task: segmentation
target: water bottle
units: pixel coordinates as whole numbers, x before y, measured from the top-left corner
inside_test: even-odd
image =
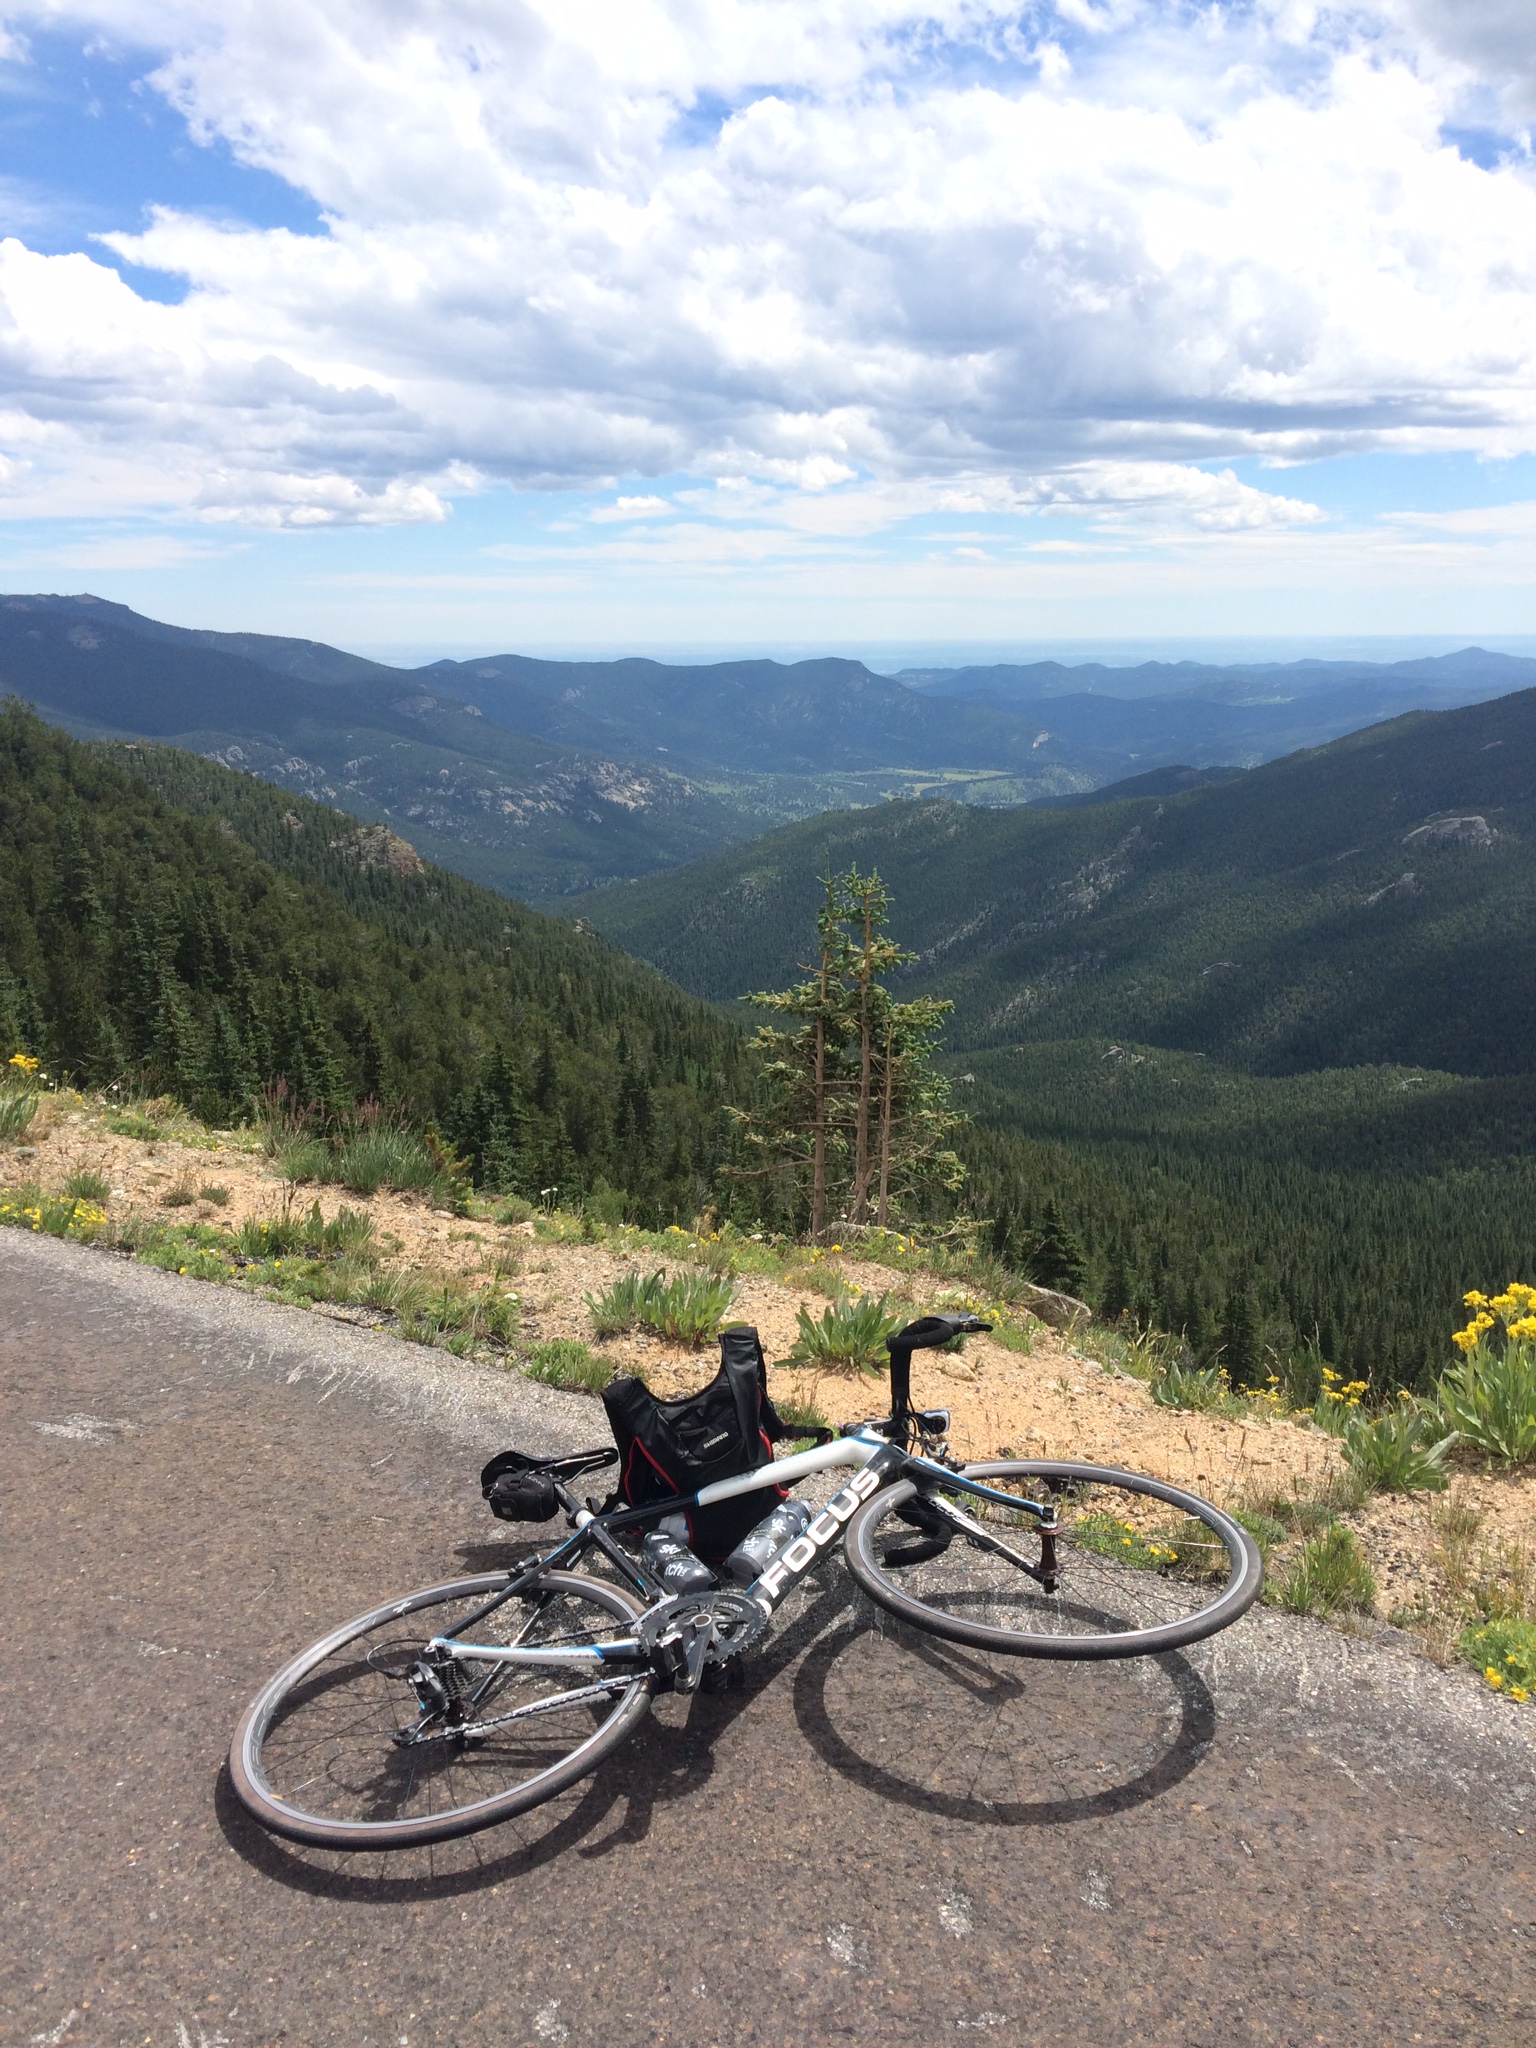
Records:
[[[777,1554],[802,1534],[813,1518],[813,1510],[799,1500],[789,1500],[780,1504],[747,1534],[727,1557],[724,1564],[725,1573],[739,1586],[749,1585],[759,1577]]]
[[[715,1575],[687,1546],[687,1521],[681,1514],[667,1517],[645,1536],[642,1547],[644,1562],[661,1581],[668,1597],[712,1590],[717,1583]]]

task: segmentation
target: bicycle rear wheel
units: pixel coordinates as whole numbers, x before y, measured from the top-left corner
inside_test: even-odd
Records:
[[[967,1466],[964,1474],[1017,1497],[1052,1505],[1056,1511],[1054,1586],[1032,1575],[1048,1565],[1036,1515],[982,1501],[940,1480],[903,1481],[874,1495],[850,1518],[845,1553],[856,1580],[878,1605],[925,1631],[980,1648],[1019,1655],[1092,1660],[1156,1654],[1200,1640],[1237,1620],[1259,1596],[1263,1573],[1256,1545],[1241,1526],[1208,1502],[1157,1480],[1124,1471],[1061,1462],[1005,1460]],[[911,1542],[900,1511],[920,1496],[930,1512],[950,1522],[955,1534],[940,1555],[905,1565],[900,1554]]]
[[[272,1832],[312,1845],[347,1851],[411,1848],[474,1833],[540,1804],[582,1777],[633,1732],[650,1708],[653,1678],[642,1668],[609,1676],[553,1666],[454,1666],[452,1680],[465,1686],[460,1710],[471,1731],[466,1737],[439,1723],[420,1739],[425,1720],[409,1675],[430,1638],[450,1634],[509,1582],[504,1573],[464,1579],[415,1593],[343,1625],[289,1663],[258,1693],[237,1728],[229,1759],[233,1787],[246,1807]],[[619,1588],[577,1575],[550,1573],[476,1625],[469,1639],[485,1645],[580,1646],[631,1634],[642,1609]]]

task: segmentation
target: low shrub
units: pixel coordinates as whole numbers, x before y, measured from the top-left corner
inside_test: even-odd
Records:
[[[1359,1416],[1368,1387],[1367,1381],[1344,1381],[1341,1375],[1325,1365],[1320,1368],[1321,1388],[1311,1411],[1313,1421],[1331,1434],[1343,1436],[1353,1421]]]
[[[1036,1334],[1029,1326],[1009,1320],[999,1320],[994,1323],[991,1333],[991,1340],[1010,1352],[1026,1356],[1032,1354]]]
[[[1468,1628],[1459,1642],[1460,1654],[1481,1674],[1490,1687],[1521,1703],[1536,1692],[1536,1622],[1521,1618],[1505,1618]]]
[[[1228,1510],[1232,1517],[1253,1538],[1259,1549],[1262,1558],[1266,1563],[1273,1548],[1284,1540],[1287,1534],[1284,1524],[1274,1517],[1254,1508],[1243,1507]]]
[[[141,1141],[156,1142],[163,1140],[170,1134],[169,1124],[165,1119],[123,1111],[104,1117],[105,1128],[113,1134]]]
[[[664,1283],[664,1276],[660,1271],[648,1277],[635,1273],[625,1274],[600,1293],[584,1295],[584,1299],[596,1336],[601,1338],[628,1333],[640,1325],[645,1305],[655,1289]]]
[[[202,1185],[198,1191],[200,1200],[218,1206],[226,1205],[231,1198],[231,1189],[226,1185],[212,1183]]]
[[[318,1258],[336,1258],[344,1253],[357,1254],[372,1245],[375,1226],[367,1213],[344,1206],[327,1222],[317,1199],[307,1212],[297,1213],[286,1207],[274,1218],[244,1220],[234,1235],[233,1248],[240,1257],[257,1262],[300,1254]]]
[[[383,1127],[358,1133],[343,1145],[337,1157],[333,1176],[352,1192],[369,1196],[383,1186],[398,1190],[420,1190],[432,1188],[439,1178],[439,1168],[425,1144],[410,1132]]]
[[[1151,1397],[1156,1404],[1169,1408],[1198,1412],[1215,1409],[1230,1393],[1227,1374],[1218,1366],[1204,1368],[1170,1359],[1148,1384]]]
[[[40,1092],[30,1088],[7,1084],[0,1085],[0,1143],[15,1142],[26,1134],[34,1119],[40,1102]]]
[[[335,1179],[335,1157],[330,1147],[322,1140],[302,1137],[286,1146],[275,1155],[278,1168],[285,1179],[296,1182],[312,1181],[325,1182]],[[372,1193],[374,1189],[370,1188],[359,1192]]]
[[[104,1207],[110,1197],[111,1191],[108,1181],[100,1174],[89,1171],[78,1171],[65,1180],[63,1192],[68,1198]]]
[[[586,1344],[573,1339],[552,1339],[532,1345],[522,1369],[526,1376],[541,1383],[563,1389],[596,1394],[601,1392],[615,1375],[616,1367],[611,1361],[592,1352]]]
[[[1290,1570],[1274,1587],[1274,1603],[1293,1613],[1322,1617],[1342,1610],[1367,1612],[1374,1606],[1376,1591],[1374,1576],[1353,1532],[1337,1523],[1313,1541],[1307,1542]]]
[[[797,1309],[798,1335],[784,1363],[807,1364],[834,1371],[877,1373],[889,1363],[884,1341],[907,1321],[904,1310],[890,1308],[887,1294],[846,1299],[829,1306],[817,1320],[803,1304]]]
[[[627,1273],[600,1294],[583,1297],[598,1337],[622,1334],[640,1326],[674,1342],[697,1346],[716,1334],[734,1299],[735,1285],[730,1279],[699,1272],[680,1274],[670,1280],[661,1269],[647,1276]]]
[[[162,1228],[138,1247],[137,1255],[141,1263],[204,1281],[228,1281],[235,1271],[226,1244],[207,1241],[203,1234],[183,1227]]]
[[[1342,1455],[1350,1469],[1373,1491],[1442,1491],[1447,1484],[1446,1457],[1457,1439],[1454,1431],[1446,1432],[1437,1409],[1406,1400],[1375,1419],[1353,1414],[1341,1434]]]
[[[1179,1563],[1179,1552],[1161,1533],[1143,1532],[1130,1522],[1107,1510],[1085,1514],[1071,1524],[1071,1539],[1074,1545],[1132,1568],[1163,1571]],[[1219,1550],[1221,1546],[1206,1530],[1205,1537]],[[1203,1524],[1187,1525],[1203,1530]]]
[[[425,1284],[418,1306],[401,1315],[398,1334],[408,1341],[441,1347],[463,1357],[486,1343],[503,1349],[517,1333],[522,1307],[517,1300],[491,1289],[468,1289],[448,1279],[435,1284]]]
[[[1506,1468],[1536,1460],[1536,1344],[1525,1338],[1511,1338],[1501,1351],[1479,1341],[1441,1378],[1436,1400],[1445,1424],[1466,1444]]]
[[[0,1223],[62,1238],[89,1241],[100,1235],[108,1221],[105,1210],[97,1204],[70,1196],[46,1194],[32,1184],[0,1192]]]
[[[1078,1332],[1075,1340],[1080,1350],[1110,1371],[1125,1374],[1146,1383],[1155,1381],[1175,1365],[1187,1365],[1180,1337],[1154,1330],[1140,1330],[1126,1317],[1109,1326],[1093,1326]]]

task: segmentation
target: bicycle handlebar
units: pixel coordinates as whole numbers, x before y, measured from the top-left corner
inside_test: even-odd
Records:
[[[943,1345],[962,1335],[983,1332],[993,1327],[970,1312],[947,1315],[938,1314],[923,1316],[885,1340],[889,1352],[893,1416],[902,1417],[910,1411],[910,1373],[911,1355],[915,1350]]]
[[[950,1315],[936,1314],[925,1316],[904,1327],[886,1340],[887,1349],[893,1354],[942,1345],[961,1335],[984,1332],[992,1327],[972,1313]]]

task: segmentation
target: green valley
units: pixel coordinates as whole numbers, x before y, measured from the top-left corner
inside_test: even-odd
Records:
[[[682,870],[597,893],[583,907],[600,929],[717,1003],[795,976],[825,863],[878,868],[895,897],[894,930],[921,956],[896,985],[955,998],[948,1062],[977,1125],[969,1142],[973,1197],[995,1220],[998,1246],[1051,1263],[1049,1207],[1082,1242],[1093,1298],[1179,1329],[1257,1372],[1266,1344],[1290,1358],[1308,1343],[1384,1386],[1414,1379],[1439,1357],[1463,1288],[1524,1270],[1536,1224],[1530,1077],[1536,1073],[1536,972],[1528,942],[1536,900],[1536,693],[1454,711],[1414,715],[1187,793],[1126,797],[1062,809],[985,812],[942,803],[901,803],[790,827]]]

